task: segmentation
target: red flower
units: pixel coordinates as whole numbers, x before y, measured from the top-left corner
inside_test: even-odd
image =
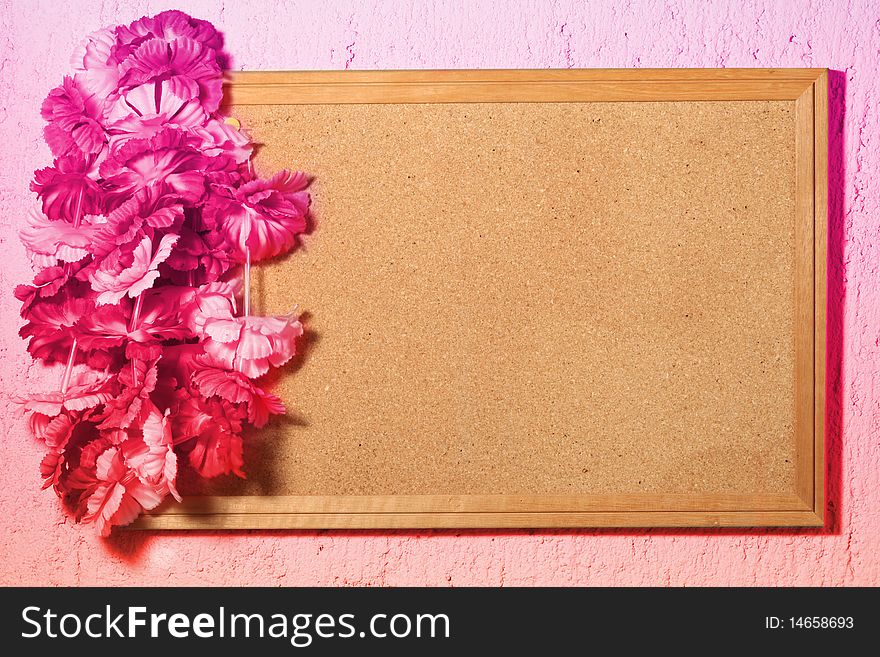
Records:
[[[243,446],[240,434],[242,427],[242,412],[225,400],[214,398],[208,400],[181,391],[176,409],[172,416],[174,443],[189,452],[189,463],[202,476],[208,478],[231,473],[244,478],[243,465]]]
[[[215,396],[235,404],[245,404],[248,412],[248,421],[258,428],[263,427],[268,421],[270,414],[285,414],[285,408],[283,402],[276,396],[264,391],[252,383],[250,379],[241,373],[215,367],[200,362],[200,366],[193,375],[192,380],[203,397],[208,398]]]

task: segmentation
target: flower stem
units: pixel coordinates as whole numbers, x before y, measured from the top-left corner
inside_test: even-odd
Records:
[[[62,395],[66,393],[68,388],[75,359],[77,348],[77,338],[74,336],[72,343],[62,380],[60,388]]]
[[[128,329],[129,333],[133,332],[137,324],[142,307],[143,301],[143,293],[140,293],[136,298],[130,319]],[[134,386],[138,386],[138,380],[137,371],[134,360],[131,361],[132,380]]]
[[[69,386],[71,376],[77,350],[78,340],[74,335],[72,342],[64,373],[62,379],[60,389],[62,395],[66,393]],[[82,208],[84,192],[84,187],[81,187],[75,208],[73,224],[75,228],[79,228],[82,218]],[[64,268],[65,276],[69,276],[70,272],[70,263],[66,263]]]
[[[248,316],[250,313],[250,291],[251,269],[251,259],[249,246],[246,249],[246,258],[244,268],[244,305],[243,312],[244,316]]]

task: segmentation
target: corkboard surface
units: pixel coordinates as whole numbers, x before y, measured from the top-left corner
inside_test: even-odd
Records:
[[[262,148],[256,163],[263,172],[296,167],[314,174],[314,229],[298,253],[256,270],[253,293],[259,313],[287,313],[296,303],[308,315],[303,357],[272,381],[291,413],[249,438],[246,453],[248,480],[184,485],[185,491],[207,494],[289,495],[659,493],[788,493],[794,489],[794,104],[789,101],[243,106],[232,110]]]

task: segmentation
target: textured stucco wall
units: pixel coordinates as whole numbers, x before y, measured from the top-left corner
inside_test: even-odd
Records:
[[[832,524],[824,531],[678,532],[661,531],[494,532],[169,534],[122,533],[107,542],[65,519],[52,493],[39,491],[37,472],[41,451],[3,396],[0,400],[0,584],[347,584],[351,585],[644,584],[880,584],[880,494],[877,475],[880,464],[880,284],[877,104],[880,94],[880,5],[875,0],[676,2],[671,0],[471,2],[226,0],[150,2],[145,0],[63,1],[0,0],[0,226],[0,393],[56,386],[59,374],[32,365],[16,333],[19,323],[12,287],[30,276],[16,233],[33,198],[26,187],[34,169],[50,162],[42,140],[38,104],[68,69],[69,54],[87,32],[175,7],[215,23],[225,33],[235,69],[450,68],[511,67],[774,67],[825,66],[835,70],[832,115],[832,198],[830,352],[830,412]]]

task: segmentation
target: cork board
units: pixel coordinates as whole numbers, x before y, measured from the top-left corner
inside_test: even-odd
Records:
[[[238,74],[231,83],[231,112],[261,147],[256,164],[264,173],[291,167],[313,174],[314,225],[298,253],[255,270],[253,295],[258,313],[286,313],[295,305],[307,314],[303,354],[270,383],[289,407],[290,415],[247,437],[247,480],[182,481],[186,501],[144,517],[139,526],[173,528],[226,527],[441,527],[821,525],[823,488],[825,89],[823,70],[743,71],[515,71]]]

